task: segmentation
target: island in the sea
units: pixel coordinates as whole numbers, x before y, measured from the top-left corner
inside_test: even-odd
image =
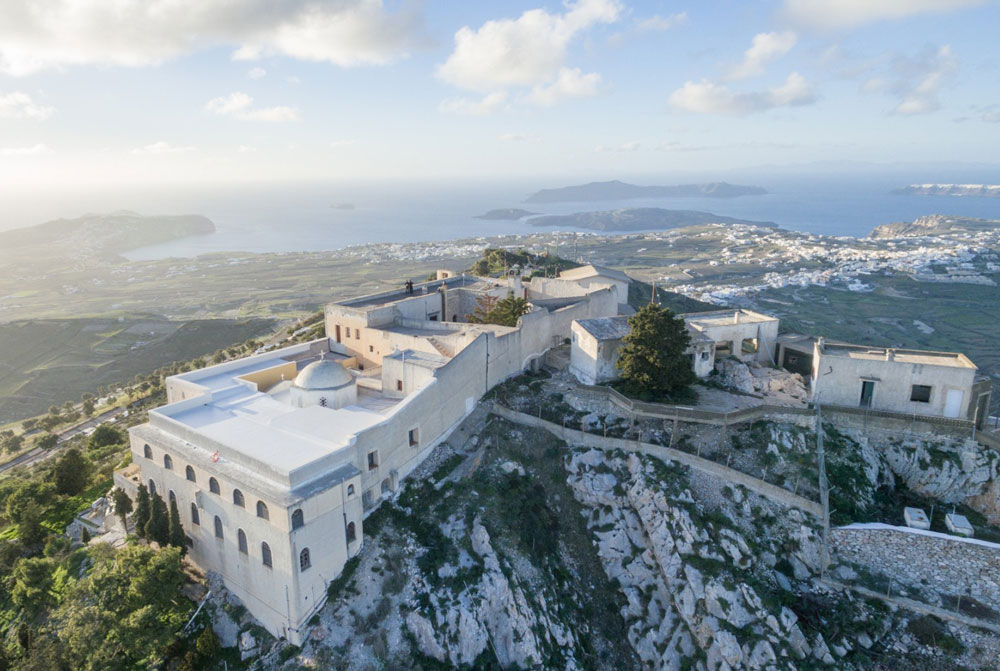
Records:
[[[921,195],[968,196],[1000,198],[1000,185],[974,184],[913,184],[889,192],[895,195]]]
[[[603,182],[592,182],[587,184],[540,190],[529,196],[524,202],[530,203],[582,202],[587,201],[624,200],[642,198],[690,197],[723,198],[731,198],[750,195],[763,195],[768,192],[761,187],[737,185],[721,182],[665,186],[640,186],[615,180]]]
[[[751,221],[717,215],[707,212],[688,210],[673,210],[657,208],[629,208],[625,209],[576,213],[565,215],[548,215],[536,217],[530,220],[531,225],[538,227],[556,227],[579,228],[603,231],[626,231],[659,230],[715,223],[724,224],[739,224],[776,227],[772,222]]]
[[[990,220],[948,215],[935,214],[920,217],[911,222],[899,222],[880,225],[875,227],[869,235],[870,238],[885,238],[931,236],[960,232],[973,232],[990,231],[1000,229],[1000,220]]]
[[[480,215],[475,216],[474,218],[484,220],[518,220],[528,216],[538,215],[539,213],[517,208],[504,208],[502,209],[494,209]]]

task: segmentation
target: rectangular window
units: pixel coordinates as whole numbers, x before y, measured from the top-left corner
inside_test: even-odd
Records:
[[[419,445],[419,428],[414,428],[409,431],[409,443],[410,447]]]
[[[355,337],[356,339],[360,339],[361,337],[361,330],[360,328],[356,328],[355,331]]]
[[[372,353],[373,353],[374,350],[373,345],[370,345],[369,348],[369,352]]]
[[[368,467],[369,471],[378,469],[378,455],[377,451],[373,451],[368,453],[367,458]]]
[[[932,387],[927,385],[912,385],[910,400],[914,402],[928,403],[930,402]]]
[[[349,327],[345,327],[345,338],[350,338],[351,336],[351,328]]]
[[[397,379],[396,384],[397,391],[402,391],[403,389],[403,384],[402,380]]]

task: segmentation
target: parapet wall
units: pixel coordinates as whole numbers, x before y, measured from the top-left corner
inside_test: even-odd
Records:
[[[894,581],[919,590],[933,590],[940,595],[969,596],[994,608],[1000,607],[1000,545],[929,532],[920,532],[906,528],[880,524],[867,524],[832,529],[830,539],[837,558],[843,562],[855,563],[874,573],[892,577]]]

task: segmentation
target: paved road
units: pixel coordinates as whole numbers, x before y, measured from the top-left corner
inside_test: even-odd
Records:
[[[115,418],[124,412],[124,408],[114,408],[74,426],[57,433],[58,439],[57,446],[50,450],[45,450],[36,447],[1,465],[0,466],[0,474],[15,467],[31,465],[44,460],[57,453],[66,441],[105,421]]]

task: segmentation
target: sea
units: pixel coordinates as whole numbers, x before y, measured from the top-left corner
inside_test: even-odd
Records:
[[[64,191],[47,198],[32,198],[29,193],[0,195],[0,230],[39,223],[48,219],[127,209],[146,214],[203,214],[215,222],[216,232],[133,250],[126,255],[133,260],[150,260],[224,252],[288,252],[333,250],[355,245],[430,241],[546,231],[554,229],[533,227],[528,219],[517,221],[479,219],[475,217],[495,208],[519,208],[547,215],[641,207],[707,211],[719,215],[775,224],[782,228],[816,234],[865,237],[878,224],[911,220],[929,213],[1000,219],[1000,198],[894,195],[891,190],[913,183],[998,183],[1000,176],[994,169],[930,175],[925,171],[842,170],[825,174],[763,171],[717,176],[654,175],[621,179],[636,184],[672,184],[720,181],[764,187],[768,194],[733,198],[666,198],[539,204],[522,202],[535,190],[582,183],[590,180],[559,179],[458,182],[325,182],[103,189]]]

